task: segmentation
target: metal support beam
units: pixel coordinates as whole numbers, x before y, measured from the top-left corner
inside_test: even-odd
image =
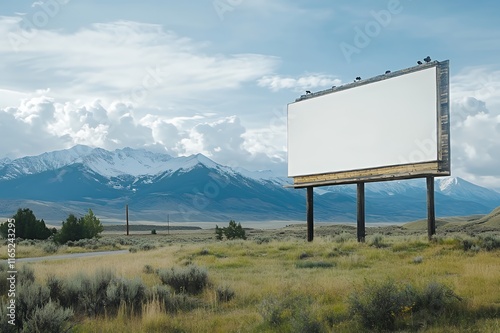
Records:
[[[427,185],[427,219],[428,235],[429,241],[432,237],[436,232],[435,208],[434,187],[434,177],[426,177]]]
[[[312,187],[307,187],[306,201],[307,223],[307,241],[309,242],[313,241],[314,235],[314,218],[313,209],[314,211],[313,202],[313,187],[311,186]]]
[[[365,240],[365,184],[362,182],[358,183],[357,184],[357,238],[358,242],[364,242]]]

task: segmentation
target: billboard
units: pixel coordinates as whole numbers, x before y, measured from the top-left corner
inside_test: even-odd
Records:
[[[449,72],[448,61],[439,62],[435,61],[429,63],[322,91],[317,93],[304,95],[288,106],[288,176],[293,178],[295,187],[352,183],[363,181],[374,181],[432,176],[445,176],[450,174],[449,127]]]

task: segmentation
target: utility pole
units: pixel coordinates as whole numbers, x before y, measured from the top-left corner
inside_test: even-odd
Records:
[[[129,219],[128,208],[128,204],[126,204],[126,234],[128,237],[129,233]]]

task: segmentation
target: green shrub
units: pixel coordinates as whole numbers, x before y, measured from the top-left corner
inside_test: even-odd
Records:
[[[57,252],[59,248],[57,245],[57,244],[51,242],[46,244],[43,247],[44,252],[51,254]]]
[[[61,300],[64,296],[64,281],[60,279],[53,275],[49,275],[47,279],[47,286],[49,290],[50,298],[53,300]]]
[[[382,235],[380,234],[375,234],[371,237],[369,245],[377,248],[381,248],[386,246],[385,242],[384,244],[384,239]]]
[[[354,292],[349,298],[349,307],[351,315],[358,317],[364,327],[371,330],[393,330],[402,328],[406,326],[427,324],[448,310],[454,310],[460,298],[452,290],[445,286],[434,282],[429,284],[421,290],[417,290],[412,286],[408,284],[398,284],[393,281],[389,280],[381,283],[368,283],[363,290]],[[427,322],[425,323],[419,323],[418,317]]]
[[[466,251],[470,250],[475,244],[473,239],[463,239],[462,242],[463,250]]]
[[[313,256],[311,255],[310,254],[306,252],[302,252],[299,256],[299,259],[303,259],[308,258]]]
[[[140,244],[139,249],[142,251],[147,251],[151,250],[156,249],[156,245],[147,243],[142,243],[144,244]]]
[[[180,268],[162,269],[158,270],[158,275],[163,284],[166,284],[170,286],[177,292],[184,292],[195,295],[201,293],[208,283],[208,274],[206,269],[194,265],[190,265],[184,268]]]
[[[163,285],[158,285],[153,287],[151,292],[152,296],[152,300],[158,300],[162,308],[165,312],[172,313],[176,313],[180,311],[190,311],[200,306],[201,302],[197,299],[188,295],[182,293],[178,294],[172,294],[168,287]]]
[[[229,286],[225,285],[224,286],[220,286],[216,288],[217,300],[220,302],[228,302],[234,298],[235,294],[234,290],[232,290]]]
[[[500,248],[500,237],[494,235],[488,234],[489,235],[479,236],[482,247],[486,249],[487,251],[491,251]]]
[[[218,225],[216,225],[215,230],[216,237],[215,235],[216,240],[220,240],[221,242],[223,239],[223,229],[218,227]]]
[[[269,243],[272,239],[270,237],[264,236],[259,236],[254,238],[254,242],[257,244]]]
[[[413,259],[413,263],[415,264],[419,264],[423,262],[423,258],[422,256],[418,256],[414,258]]]
[[[9,300],[8,299],[2,300],[4,299],[0,299],[0,332],[5,333],[14,333],[18,332],[18,330],[16,326],[9,323],[11,319],[9,316],[10,312],[8,308],[9,304]]]
[[[67,332],[70,327],[69,319],[73,316],[73,311],[70,309],[65,309],[50,300],[49,302],[34,309],[33,313],[31,315],[25,322],[23,326],[23,332],[44,333],[54,333]]]
[[[16,311],[17,323],[18,327],[22,327],[25,321],[29,319],[33,312],[38,308],[40,308],[49,301],[50,297],[49,290],[47,287],[40,285],[36,283],[27,283],[23,284],[18,284],[17,288]]]
[[[29,284],[34,282],[35,280],[35,274],[33,268],[29,265],[24,264],[18,271],[17,276],[17,284]]]
[[[315,317],[311,309],[312,309],[313,302],[311,298],[297,295],[286,295],[281,297],[273,296],[263,300],[259,307],[259,311],[263,318],[265,323],[271,327],[274,331],[316,333],[317,332],[324,332],[325,328],[322,322]]]
[[[8,269],[8,265],[7,262],[2,260],[2,262],[0,262],[0,296],[7,295],[10,285],[9,281],[6,279],[11,275],[6,272],[10,269]]]
[[[296,268],[328,268],[335,267],[335,263],[328,262],[322,261],[301,261],[296,263]]]
[[[352,235],[346,232],[342,232],[341,234],[337,235],[334,239],[334,241],[338,243],[342,243],[346,242],[350,239],[353,238]]]
[[[241,223],[236,224],[235,220],[230,220],[228,227],[227,227],[220,228],[216,225],[215,231],[217,240],[222,240],[224,235],[228,240],[237,239],[241,239],[245,240],[247,237],[246,238],[246,233],[242,226],[241,227]]]
[[[409,285],[405,285],[401,286],[396,284],[392,281],[387,281],[380,284],[369,284],[366,288],[359,292],[355,292],[350,296],[349,301],[350,311],[352,315],[359,317],[364,327],[377,330],[393,330],[396,326],[396,319],[402,314],[404,310],[413,305],[415,290]]]
[[[154,270],[152,266],[148,264],[146,264],[143,268],[143,272],[146,274],[150,274],[154,273]]]
[[[416,295],[416,299],[414,303],[414,312],[423,311],[428,315],[433,316],[438,316],[444,312],[445,310],[452,309],[462,300],[452,289],[442,284],[434,282],[431,282],[420,292]]]
[[[151,234],[156,235],[157,233],[156,229],[152,229],[151,232]]]
[[[146,298],[146,287],[139,278],[136,278],[131,280],[123,279],[116,279],[107,286],[106,293],[106,300],[105,302],[107,314],[116,314],[121,304],[126,305],[129,312],[129,314],[140,314],[142,310],[142,305]]]
[[[92,316],[94,317],[104,313],[107,299],[106,291],[110,283],[116,279],[115,274],[110,270],[102,269],[95,272],[94,275],[88,276],[83,274],[79,274],[68,279],[64,280],[58,300],[63,307],[71,308],[78,314]],[[57,283],[53,281],[52,285],[55,286]]]

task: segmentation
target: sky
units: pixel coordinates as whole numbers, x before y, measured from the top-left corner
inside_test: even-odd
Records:
[[[124,147],[143,148],[178,156],[202,153],[221,164],[253,170],[270,169],[285,177],[287,166],[287,106],[307,90],[316,91],[351,82],[356,77],[369,78],[383,73],[411,67],[428,55],[435,60],[450,60],[452,174],[486,187],[500,189],[500,23],[500,4],[496,1],[365,0],[355,1],[299,0],[206,0],[176,1],[46,0],[34,1],[18,0],[0,2],[0,158],[14,158],[67,148],[80,144],[111,150]]]

